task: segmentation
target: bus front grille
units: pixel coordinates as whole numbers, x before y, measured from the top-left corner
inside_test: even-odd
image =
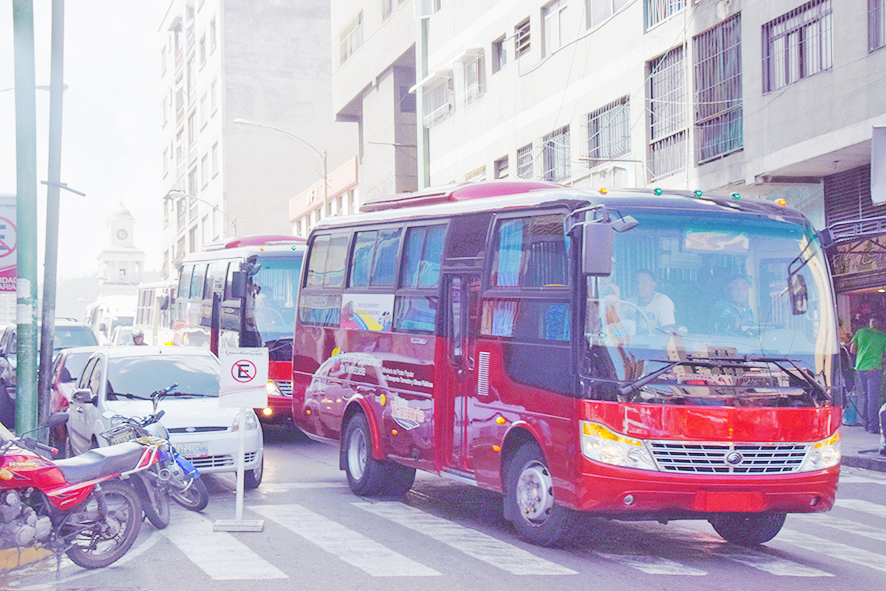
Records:
[[[798,472],[808,451],[808,445],[800,443],[768,444],[743,443],[739,444],[719,443],[692,443],[669,441],[651,441],[649,444],[655,460],[661,470],[667,472],[710,474],[739,474],[752,475]]]
[[[292,382],[289,380],[275,380],[275,382],[280,391],[282,395],[287,396],[292,396]]]

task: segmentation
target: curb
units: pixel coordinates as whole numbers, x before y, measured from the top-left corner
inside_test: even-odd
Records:
[[[53,552],[47,549],[30,547],[28,548],[15,548],[4,550],[0,550],[0,574],[8,573],[11,570],[25,566],[53,556]]]
[[[875,451],[867,457],[855,455],[851,456],[844,456],[841,462],[843,466],[860,468],[882,472],[886,472],[886,457],[879,454]]]

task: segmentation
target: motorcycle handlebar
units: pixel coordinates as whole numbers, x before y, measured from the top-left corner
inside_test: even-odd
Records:
[[[47,452],[53,455],[57,455],[59,450],[57,448],[43,444],[30,437],[21,437],[21,443],[26,447],[33,450],[39,450]]]

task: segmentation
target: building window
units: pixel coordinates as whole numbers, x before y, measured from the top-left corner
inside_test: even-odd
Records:
[[[352,214],[356,214],[358,212],[357,197],[357,189],[349,189],[348,192],[348,213]]]
[[[544,164],[543,177],[545,180],[554,182],[566,180],[570,177],[570,165],[569,126],[564,126],[544,136],[543,141],[543,160]]]
[[[518,59],[528,52],[530,48],[530,21],[528,18],[515,28],[515,57]]]
[[[224,235],[224,220],[220,209],[217,207],[213,209],[213,239],[218,239]]]
[[[626,5],[628,4],[629,0],[586,0],[587,28],[590,29],[598,26],[608,19]]]
[[[416,113],[416,94],[409,92],[409,87],[400,87],[399,92],[400,96],[399,109],[401,113]]]
[[[868,0],[868,35],[869,51],[873,51],[886,45],[886,0]]]
[[[202,237],[202,242],[204,245],[208,243],[212,240],[211,235],[211,229],[209,217],[210,216],[206,215],[202,219],[201,225]]]
[[[492,43],[492,70],[493,74],[496,73],[504,68],[507,62],[506,55],[506,49],[504,43],[505,39],[504,35]]]
[[[215,177],[218,173],[218,143],[216,143],[212,146],[211,153],[211,166],[212,176]]]
[[[429,128],[449,116],[453,110],[454,101],[453,81],[451,71],[448,76],[444,78],[432,86],[427,87],[423,91],[423,107],[424,111],[423,116],[423,123],[425,127]]]
[[[741,149],[743,145],[743,112],[741,56],[741,26],[740,13],[694,38],[695,72],[695,123],[697,146],[697,162],[701,164]]]
[[[196,251],[198,247],[197,242],[197,227],[195,226],[189,230],[189,253],[192,253]]]
[[[162,126],[166,125],[168,121],[168,115],[167,102],[165,98],[161,102],[161,110]]]
[[[205,154],[201,160],[201,168],[202,186],[204,189],[207,185],[210,177],[209,172],[209,156]]]
[[[382,8],[382,19],[387,20],[393,13],[396,7],[396,0],[381,0]]]
[[[200,39],[199,44],[199,50],[200,66],[201,68],[205,65],[206,61],[206,40],[205,36]]]
[[[209,25],[210,53],[215,51],[217,45],[216,30],[216,22],[213,18]]]
[[[544,7],[542,11],[544,27],[543,31],[544,37],[544,55],[549,56],[563,46],[563,37],[566,25],[565,19],[566,11],[566,0],[556,0]]]
[[[176,134],[174,143],[176,158],[176,162],[177,178],[181,177],[184,173],[185,168],[184,145],[184,129],[179,129]]]
[[[191,113],[188,118],[188,130],[189,162],[196,158],[196,141],[197,137],[195,119],[196,121],[196,113]]]
[[[833,39],[831,0],[814,0],[768,23],[763,26],[763,75],[764,93],[774,91],[832,67]]]
[[[192,56],[192,58],[188,60],[187,67],[187,97],[186,103],[189,108],[191,106],[196,98],[196,77],[195,62]]]
[[[201,97],[199,106],[200,124],[201,129],[206,125],[208,117],[207,116],[207,111],[208,95],[205,94]]]
[[[478,99],[484,93],[483,74],[483,55],[481,53],[465,63],[464,68],[465,100],[466,105],[470,104]]]
[[[686,153],[687,131],[686,102],[687,98],[684,69],[684,52],[682,45],[647,63],[647,95],[650,153],[650,167],[652,181],[667,176],[685,168],[687,162]]]
[[[189,208],[190,212],[190,219],[196,217],[197,201],[195,197],[197,195],[198,189],[197,168],[195,167],[189,172],[188,179]]]
[[[647,30],[658,23],[666,20],[685,9],[687,5],[687,0],[644,0],[644,8],[646,28]]]
[[[164,46],[161,51],[161,75],[165,75],[167,68],[167,48],[168,47]]]
[[[339,194],[335,199],[335,209],[336,215],[342,215],[345,213],[343,209],[344,207],[344,202],[343,195]]]
[[[518,149],[517,154],[517,177],[524,179],[529,179],[533,178],[533,167],[532,144],[530,144]]]
[[[343,30],[340,35],[340,64],[344,64],[363,43],[363,13],[362,9]]]
[[[213,81],[211,84],[210,93],[210,111],[213,115],[217,109],[217,94],[216,90],[217,86],[217,81]]]
[[[187,218],[187,205],[185,199],[181,198],[176,200],[177,228],[177,232],[181,232],[186,224]]]
[[[509,164],[509,160],[508,156],[506,156],[494,162],[494,173],[496,179],[501,179],[505,178],[509,176],[508,170]]]
[[[630,112],[629,97],[625,96],[602,107],[588,114],[585,122],[587,155],[587,166],[590,168],[630,152]]]

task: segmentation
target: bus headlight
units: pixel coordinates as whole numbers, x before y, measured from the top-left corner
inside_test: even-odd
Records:
[[[831,437],[813,444],[811,449],[808,453],[800,469],[800,472],[820,470],[829,468],[839,464],[841,460],[841,433],[839,428]]]
[[[283,396],[283,395],[277,384],[272,380],[268,380],[266,387],[267,392],[268,396]]]
[[[658,470],[643,441],[626,437],[613,432],[599,424],[583,421],[581,423],[582,428],[581,443],[582,453],[589,459],[606,464],[648,470]]]

